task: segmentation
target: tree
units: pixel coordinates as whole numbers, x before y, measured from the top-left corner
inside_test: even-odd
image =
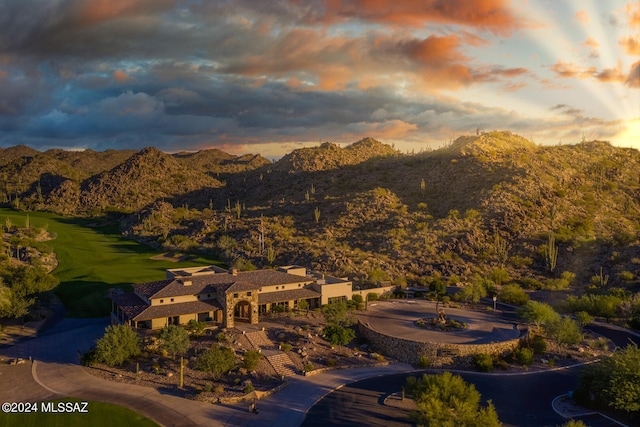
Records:
[[[190,345],[189,336],[188,332],[182,327],[175,325],[168,325],[161,329],[157,337],[161,340],[160,348],[165,350],[170,354],[172,358],[175,358],[176,354],[181,354],[187,351]]]
[[[350,328],[344,327],[339,324],[331,323],[324,328],[324,334],[328,341],[333,345],[343,346],[349,344],[355,337],[355,332]]]
[[[480,394],[472,384],[467,384],[460,376],[454,375],[449,372],[437,375],[424,375],[420,380],[413,377],[407,379],[407,391],[413,395],[418,409],[410,414],[411,419],[416,422],[418,426],[439,427],[464,426],[469,427],[497,427],[501,425],[494,407],[490,401],[486,408],[480,407]]]
[[[462,301],[471,304],[475,304],[479,302],[481,298],[485,297],[487,294],[487,290],[484,283],[481,281],[478,281],[466,286],[461,290],[454,295],[454,299],[458,301]]]
[[[526,304],[518,309],[518,313],[523,319],[536,325],[536,329],[539,330],[541,325],[557,320],[560,316],[549,304],[535,301],[528,301]]]
[[[205,330],[206,324],[205,322],[200,322],[193,319],[188,322],[188,323],[186,328],[189,333],[190,334],[197,337],[203,335]]]
[[[580,326],[583,327],[588,324],[593,322],[593,318],[590,314],[585,311],[579,311],[575,313],[575,317]]]
[[[206,372],[210,372],[215,380],[218,380],[225,373],[230,371],[236,367],[236,360],[234,352],[230,348],[214,346],[210,349],[205,351],[195,360],[194,365],[195,369]]]
[[[499,295],[499,300],[508,304],[521,305],[526,304],[529,300],[529,296],[519,285],[515,284],[506,284],[502,289]]]
[[[580,375],[575,395],[577,400],[583,404],[594,404],[598,407],[611,407],[615,409],[637,414],[640,410],[640,349],[634,344],[630,344],[623,349],[618,351],[608,358],[598,363],[587,366]]]
[[[336,324],[347,327],[353,325],[355,321],[352,315],[348,310],[346,302],[337,302],[335,303],[327,304],[322,307],[322,311],[326,320],[327,324]]]
[[[304,310],[308,312],[309,306],[309,305],[307,301],[308,300],[302,299],[298,301],[298,309],[300,310]]]
[[[546,324],[545,329],[548,337],[554,340],[561,345],[572,345],[580,343],[583,337],[578,323],[569,317],[563,317],[551,321]]]
[[[252,371],[253,370],[257,367],[258,363],[262,356],[262,354],[256,351],[250,350],[249,350],[245,352],[243,361],[244,365],[244,366],[248,371]]]
[[[96,343],[96,355],[99,360],[111,366],[120,365],[125,361],[132,357],[136,356],[140,354],[140,340],[136,332],[126,325],[110,325],[105,330],[105,334]]]

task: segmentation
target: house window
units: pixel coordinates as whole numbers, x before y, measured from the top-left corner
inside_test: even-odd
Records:
[[[248,293],[247,291],[247,296],[250,297],[252,296],[252,292],[250,290]]]
[[[164,300],[162,299],[160,299],[160,304],[164,303]]]
[[[238,293],[234,293],[233,296],[234,298],[238,298],[239,294]]]
[[[211,294],[207,294],[207,298],[210,298],[211,296]]]

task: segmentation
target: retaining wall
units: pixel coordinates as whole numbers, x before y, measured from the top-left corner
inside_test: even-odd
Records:
[[[459,344],[413,341],[388,335],[374,330],[359,321],[359,332],[366,338],[373,349],[382,354],[407,363],[418,365],[422,356],[427,356],[429,360],[429,366],[440,366],[452,364],[462,366],[468,365],[471,357],[476,354],[484,353],[494,355],[499,355],[516,349],[521,341],[527,337],[526,331],[520,337],[512,340],[481,344]]]

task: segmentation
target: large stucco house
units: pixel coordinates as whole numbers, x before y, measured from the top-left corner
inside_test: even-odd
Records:
[[[191,320],[213,322],[225,327],[234,327],[236,322],[258,323],[260,316],[269,312],[295,309],[303,299],[310,309],[352,297],[352,281],[308,271],[304,267],[294,266],[281,267],[276,270],[261,270],[240,272],[235,269],[225,270],[215,266],[168,269],[165,280],[134,284],[132,293],[123,293],[112,295],[112,323],[128,324],[133,327],[156,329],[171,324],[186,324]]]

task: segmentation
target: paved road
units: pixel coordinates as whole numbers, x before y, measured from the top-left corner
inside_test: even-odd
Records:
[[[12,377],[0,390],[0,401],[10,401],[39,399],[46,400],[59,397],[74,397],[116,404],[127,407],[146,416],[164,426],[274,426],[300,426],[307,410],[326,394],[345,384],[365,378],[391,373],[404,372],[411,369],[410,365],[400,364],[378,367],[332,371],[308,377],[297,376],[290,378],[288,386],[281,391],[257,403],[261,412],[257,415],[249,413],[248,404],[242,403],[234,405],[216,405],[188,400],[165,394],[150,388],[108,381],[92,376],[78,363],[79,355],[90,348],[103,333],[107,324],[105,319],[64,319],[35,338],[26,340],[2,351],[3,356],[12,358],[21,357],[27,359],[31,356],[35,361],[34,365],[3,366],[0,375]],[[14,393],[17,388],[21,393]]]
[[[571,390],[575,386],[577,367],[569,370],[555,371],[524,375],[489,375],[477,373],[458,372],[468,382],[473,383],[481,395],[483,401],[492,400],[500,418],[506,427],[530,427],[553,426],[563,423],[565,419],[553,411],[551,403],[554,398]],[[329,395],[310,410],[302,426],[306,427],[335,426],[379,426],[398,427],[412,425],[407,419],[408,411],[384,405],[384,400],[388,395],[400,391],[408,376],[418,376],[426,371],[418,373],[402,374],[361,381],[348,385]]]
[[[554,411],[551,404],[554,398],[576,388],[578,375],[582,367],[578,366],[567,369],[534,373],[502,375],[465,372],[457,372],[468,382],[473,383],[482,396],[483,401],[492,400],[500,418],[506,427],[529,427],[552,426],[562,424],[566,420]],[[407,420],[408,411],[383,405],[384,399],[391,394],[400,391],[407,377],[416,373],[387,376],[350,384],[328,395],[310,410],[302,426],[307,427],[339,425],[344,426],[356,426],[360,425],[397,427],[411,425]],[[613,340],[616,345],[623,347],[631,341],[640,344],[640,335],[626,330],[602,323],[595,323],[588,326],[589,329]],[[620,425],[600,415],[580,417],[589,425],[595,427],[607,427]]]

